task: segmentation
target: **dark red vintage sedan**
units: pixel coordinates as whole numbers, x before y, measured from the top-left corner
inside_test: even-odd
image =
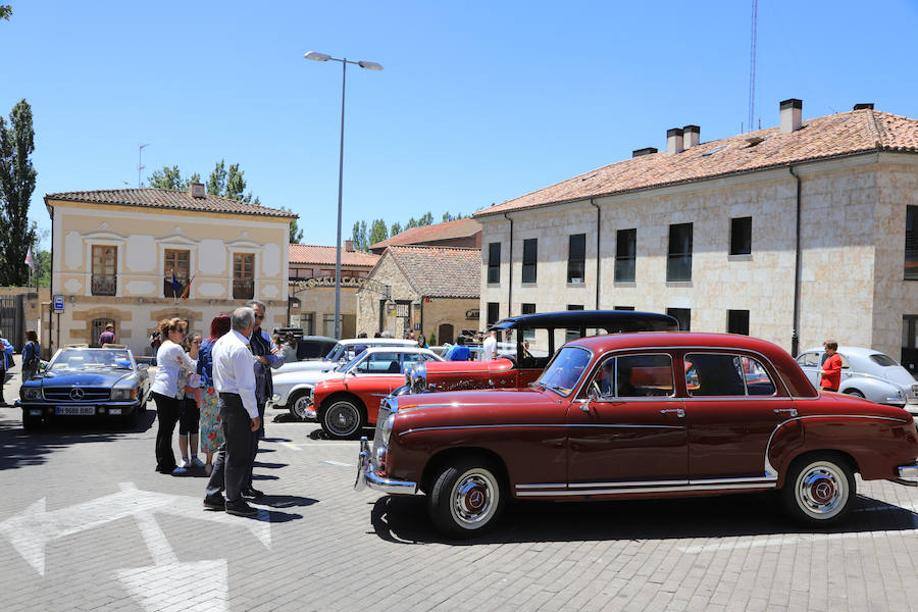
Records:
[[[766,341],[735,335],[667,332],[608,335],[577,340],[564,346],[530,389],[479,390],[392,396],[382,402],[372,447],[362,439],[356,488],[370,487],[391,494],[426,494],[431,518],[441,532],[461,536],[476,533],[493,525],[510,499],[584,500],[708,495],[777,490],[790,514],[811,525],[827,525],[844,517],[856,495],[855,472],[865,479],[886,479],[918,487],[918,428],[905,410],[833,393],[818,393],[788,353]]]

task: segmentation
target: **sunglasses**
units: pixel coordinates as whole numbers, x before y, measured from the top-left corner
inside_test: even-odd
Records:
[[[255,314],[254,317],[256,319],[260,320],[264,319],[264,315]]]

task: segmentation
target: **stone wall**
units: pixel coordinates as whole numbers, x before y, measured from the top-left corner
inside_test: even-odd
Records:
[[[453,341],[463,329],[477,330],[479,326],[478,316],[470,319],[465,316],[471,311],[478,310],[480,301],[476,298],[430,298],[422,303],[423,333],[430,343],[439,345],[443,343],[440,332],[440,326],[444,324],[453,325]]]
[[[413,302],[421,298],[410,284],[393,259],[388,253],[384,253],[369,277],[369,285],[375,289],[363,288],[357,294],[357,332],[365,332],[371,337],[377,332],[389,331],[395,337],[401,336],[401,330],[398,325],[398,319],[389,312],[383,318],[383,328],[380,330],[380,301],[386,298],[374,288],[389,284],[391,298],[396,301],[405,300]]]

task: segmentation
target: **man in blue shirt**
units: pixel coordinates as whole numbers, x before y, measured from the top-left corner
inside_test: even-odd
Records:
[[[465,339],[462,335],[457,338],[457,343],[450,348],[444,358],[448,361],[467,361],[470,359],[471,353],[469,349],[465,344]]]

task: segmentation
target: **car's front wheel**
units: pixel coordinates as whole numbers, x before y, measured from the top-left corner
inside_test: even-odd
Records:
[[[341,398],[331,400],[322,412],[321,421],[322,428],[328,436],[334,439],[351,439],[365,426],[366,418],[362,407],[354,398]]]
[[[442,533],[450,537],[468,537],[482,533],[493,526],[499,518],[507,501],[508,496],[507,489],[500,471],[490,462],[482,458],[470,457],[453,461],[443,466],[433,479],[428,498],[428,511],[433,524]]]
[[[24,414],[22,420],[23,429],[27,431],[32,431],[36,430],[40,428],[42,424],[42,417],[38,416],[32,416]]]
[[[840,521],[850,510],[856,495],[856,483],[853,471],[848,461],[843,457],[834,453],[821,453],[817,455],[810,455],[797,460],[792,464],[787,474],[782,493],[785,508],[794,519],[809,525],[828,525]]]
[[[305,421],[307,418],[307,410],[311,409],[312,405],[312,399],[310,394],[306,391],[300,391],[291,395],[288,401],[288,409],[291,415],[296,419],[300,421]]]

